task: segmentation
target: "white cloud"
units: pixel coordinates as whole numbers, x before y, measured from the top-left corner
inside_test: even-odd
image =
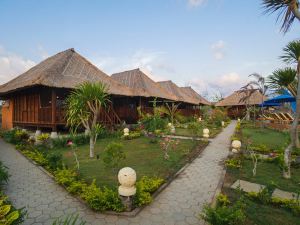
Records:
[[[139,68],[143,70],[150,78],[156,81],[164,80],[166,78],[161,74],[170,73],[174,73],[174,70],[166,60],[164,56],[167,53],[159,51],[151,51],[142,49],[135,51],[132,55],[128,56],[114,57],[108,56],[92,58],[92,62],[102,70],[105,72],[110,74],[123,71],[128,70]]]
[[[190,85],[194,87],[200,94],[203,93],[208,93],[210,94],[209,98],[213,97],[214,94],[219,93],[223,96],[227,96],[233,92],[234,91],[238,90],[248,82],[248,77],[243,77],[239,74],[235,72],[230,72],[232,73],[224,74],[212,80],[195,79],[190,82]],[[204,76],[198,76],[201,77],[206,77]]]
[[[205,4],[206,0],[188,0],[188,6],[193,7],[197,7],[203,5],[204,2]]]
[[[10,52],[6,50],[2,47],[0,45],[0,84],[2,84],[14,78],[32,67],[36,64],[35,62],[29,59],[26,59],[14,53]]]
[[[224,41],[222,40],[220,40],[216,42],[211,45],[211,49],[214,57],[216,60],[222,60],[224,58],[225,54],[225,49],[226,45]]]

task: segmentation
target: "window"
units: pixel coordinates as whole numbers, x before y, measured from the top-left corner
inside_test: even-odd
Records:
[[[51,90],[49,89],[43,89],[41,93],[40,94],[40,106],[41,108],[46,107],[50,107],[51,105]]]

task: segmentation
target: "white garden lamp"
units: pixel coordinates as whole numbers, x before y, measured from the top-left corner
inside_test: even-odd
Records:
[[[129,129],[128,128],[124,128],[123,133],[124,131],[124,136],[128,136],[129,134]]]
[[[232,152],[234,153],[238,153],[241,147],[241,141],[237,140],[233,140],[235,141],[232,141],[231,148],[232,146]]]
[[[221,123],[222,127],[226,126],[225,125],[225,122],[223,120]]]
[[[200,116],[198,119],[198,122],[201,122],[202,120],[202,118]]]
[[[203,128],[203,137],[205,138],[209,138],[209,133],[210,133],[209,129],[205,128],[204,130]]]
[[[131,211],[133,207],[133,197],[136,193],[136,189],[135,185],[136,181],[136,171],[129,167],[125,167],[121,169],[118,174],[118,180],[120,184],[118,191],[120,197],[127,211]]]

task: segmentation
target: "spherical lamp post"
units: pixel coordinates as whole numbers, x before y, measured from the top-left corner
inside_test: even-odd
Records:
[[[205,128],[204,130],[203,128],[203,137],[205,138],[209,138],[209,133],[210,133],[209,129]]]
[[[124,136],[128,136],[129,134],[129,129],[128,128],[124,128],[123,133],[124,131]]]
[[[133,197],[136,193],[136,189],[135,185],[136,181],[136,171],[129,167],[125,167],[121,169],[118,174],[118,180],[120,184],[118,191],[120,197],[126,209],[126,211],[131,211],[133,208]]]
[[[234,153],[238,153],[240,151],[241,145],[241,141],[237,140],[233,140],[235,141],[232,141],[231,148],[232,146],[232,152]]]

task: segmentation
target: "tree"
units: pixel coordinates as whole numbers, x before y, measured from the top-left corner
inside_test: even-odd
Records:
[[[285,34],[289,30],[295,19],[300,21],[299,0],[263,0],[263,5],[265,9],[265,13],[273,13],[277,12],[278,16],[277,20],[281,19],[282,23],[281,27],[281,31]],[[285,150],[284,157],[285,165],[286,169],[284,170],[283,175],[286,179],[291,177],[290,169],[291,157],[291,152],[294,147],[299,146],[298,132],[297,129],[300,111],[300,81],[297,85],[296,108],[296,113],[291,129],[291,143]],[[290,63],[297,62],[297,78],[299,81],[300,61],[299,57],[300,53],[299,41],[290,42],[284,50],[285,54],[282,58],[286,62]]]
[[[105,84],[99,83],[95,83],[85,82],[77,87],[66,99],[66,115],[67,123],[75,133],[79,126],[83,126],[88,132],[90,136],[90,157],[93,158],[94,156],[94,148],[97,138],[97,136],[102,127],[97,122],[98,117],[101,111],[105,109],[109,100],[109,96],[107,92],[107,88]]]
[[[278,69],[273,72],[272,74],[268,76],[267,81],[269,88],[277,91],[286,90],[290,92],[295,98],[297,94],[297,80],[296,76],[297,72],[296,70],[290,67],[287,67],[283,69]]]
[[[256,79],[251,81],[246,85],[251,86],[251,89],[256,90],[257,90],[262,94],[261,99],[261,101],[262,103],[263,104],[265,96],[268,89],[268,85],[267,87],[265,77],[257,73],[252,73],[254,74],[250,74],[249,77],[252,77]],[[261,110],[262,115],[263,113],[263,105],[262,105]]]
[[[262,2],[264,9],[265,7],[265,13],[273,13],[277,12],[278,16],[277,20],[282,20],[281,31],[284,33],[288,32],[295,19],[296,19],[300,20],[299,1],[297,0],[263,0]]]
[[[239,103],[241,102],[245,102],[246,109],[246,113],[245,117],[248,122],[250,119],[250,114],[251,110],[250,99],[253,94],[257,91],[252,85],[246,84],[248,85],[243,86],[240,90],[240,92],[242,92],[244,94],[239,101]]]
[[[284,158],[286,170],[285,168],[284,173],[284,177],[286,178],[290,178],[291,176],[290,170],[291,156],[292,149],[296,147],[299,148],[300,146],[298,132],[298,127],[300,116],[300,82],[298,82],[297,86],[296,105],[296,110],[293,123],[292,124],[290,132],[291,138],[291,143],[285,151]],[[283,49],[284,53],[281,57],[283,61],[289,64],[296,64],[297,77],[298,81],[299,81],[300,77],[300,40],[296,40],[288,43],[288,45]]]

